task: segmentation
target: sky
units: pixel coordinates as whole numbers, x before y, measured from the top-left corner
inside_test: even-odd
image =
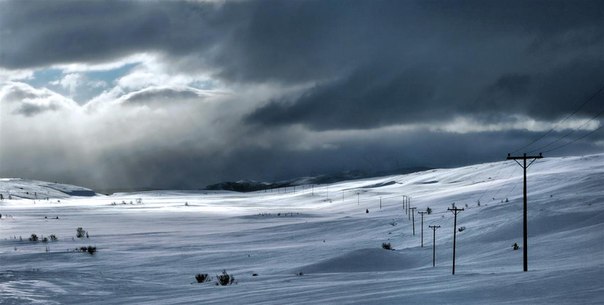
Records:
[[[545,157],[604,152],[604,1],[296,1],[63,1],[0,0],[0,176],[28,178],[77,184],[101,190],[166,189],[200,189],[212,183],[245,179],[270,181],[351,170],[380,171],[411,167],[450,167],[505,159],[508,153],[544,153]]]

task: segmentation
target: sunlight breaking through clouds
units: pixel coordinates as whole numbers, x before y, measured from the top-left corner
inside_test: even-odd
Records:
[[[0,172],[10,176],[57,177],[104,187],[122,183],[129,187],[181,185],[186,188],[231,178],[278,179],[307,174],[369,167],[364,160],[371,154],[379,166],[387,166],[393,160],[405,166],[448,166],[465,162],[494,160],[551,129],[545,144],[572,130],[574,138],[593,132],[562,152],[582,153],[602,150],[601,96],[581,105],[601,84],[604,73],[601,3],[586,1],[572,7],[550,2],[545,14],[541,3],[468,1],[455,6],[433,2],[247,1],[114,1],[87,3],[68,1],[45,2],[35,6],[19,1],[2,1],[0,9],[0,68],[1,104],[0,141],[13,143],[0,147]],[[66,151],[74,159],[55,161]],[[26,150],[29,160],[18,158]],[[435,154],[440,158],[415,158]]]

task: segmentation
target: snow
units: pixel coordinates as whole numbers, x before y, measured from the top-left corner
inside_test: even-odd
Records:
[[[18,178],[0,178],[0,194],[5,198],[13,197],[15,199],[41,199],[39,200],[50,198],[67,198],[73,196],[93,196],[98,195],[92,190],[82,187],[72,185],[33,180],[30,180]]]
[[[0,202],[0,304],[188,304],[192,303],[277,304],[604,304],[604,153],[587,156],[540,159],[528,169],[529,209],[529,272],[522,272],[522,250],[512,251],[514,241],[522,246],[522,169],[512,161],[481,164],[458,168],[433,170],[403,175],[348,181],[281,192],[238,193],[222,191],[156,191],[84,197],[70,196],[74,192],[89,189],[30,180],[0,179],[0,192],[14,194],[13,199]],[[403,194],[411,197],[411,204],[421,210],[432,207],[433,213],[424,217],[424,248],[420,247],[420,216],[415,217],[416,235],[412,236],[412,225],[402,207]],[[224,287],[209,283],[197,284],[193,276],[198,273],[219,274],[223,269],[235,276],[238,284]],[[458,215],[458,225],[467,228],[457,234],[456,274],[451,276],[453,215],[446,210],[453,203],[466,209]],[[56,242],[34,243],[27,240],[32,233],[46,237],[53,233],[60,239]],[[441,225],[436,232],[436,267],[432,268],[432,232],[427,225]],[[97,246],[97,252],[93,256],[72,250],[87,245]],[[89,238],[75,239],[76,227],[82,227],[89,232]],[[383,250],[381,244],[389,241],[395,250]],[[32,191],[51,198],[30,197]]]

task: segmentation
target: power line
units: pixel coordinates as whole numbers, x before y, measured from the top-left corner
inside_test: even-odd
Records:
[[[598,131],[604,127],[604,126],[600,126],[600,127],[570,142],[568,142],[564,144],[549,150],[548,150],[543,153],[546,153],[554,151],[569,145],[578,141]]]
[[[507,198],[511,197],[510,196],[510,194],[512,194],[517,186],[519,185],[517,184],[513,184],[513,186],[510,191],[508,191],[504,197],[506,198],[506,200],[507,202]]]
[[[478,203],[489,191],[490,193],[491,189],[486,189],[486,190],[482,192],[478,199]],[[492,194],[494,194],[493,197],[494,197],[506,186],[501,186]],[[500,167],[493,176],[497,176],[504,168],[509,168],[507,167]],[[515,173],[513,172],[515,171],[511,170],[508,176],[502,180],[507,180]]]
[[[574,129],[568,132],[562,136],[546,145],[542,146],[535,150],[531,151],[532,152],[536,152],[548,147],[558,142],[572,134],[578,130],[580,130],[588,124],[597,118],[604,113],[604,110],[602,110],[580,126],[576,129]],[[602,127],[601,126],[597,128],[595,129],[597,130]]]
[[[539,141],[554,131],[556,127],[574,115],[599,94],[603,91],[604,91],[604,85],[603,85],[593,94],[588,98],[574,111],[563,119],[557,123],[548,131],[544,134],[538,137],[529,143],[511,152],[515,153],[524,149],[530,146]]]

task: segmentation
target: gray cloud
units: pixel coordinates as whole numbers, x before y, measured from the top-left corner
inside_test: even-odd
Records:
[[[456,74],[442,73],[435,69],[418,68],[414,69],[402,70],[395,75],[388,74],[388,70],[358,70],[349,76],[315,86],[300,96],[274,100],[250,114],[246,119],[248,123],[272,126],[288,124],[302,124],[317,130],[342,129],[359,129],[379,127],[400,123],[436,122],[449,120],[456,115],[470,115],[479,120],[489,120],[506,118],[511,114],[522,114],[539,119],[556,120],[576,109],[588,97],[604,85],[604,59],[575,60],[546,72],[529,74],[504,74],[484,85],[472,88],[470,92],[460,92],[457,86],[443,85],[460,82]],[[601,102],[604,96],[598,96],[595,101],[588,104],[576,114],[588,118],[602,110]],[[468,77],[462,81],[480,83],[479,80]]]
[[[66,123],[53,121],[39,128],[45,132],[29,134],[25,124],[44,124],[30,119],[58,112],[32,92],[10,92],[4,98],[17,101],[19,119],[29,115],[27,123],[3,115],[0,139],[24,138],[2,149],[0,168],[3,175],[27,176],[101,187],[148,187],[195,188],[224,179],[277,179],[346,169],[403,166],[450,166],[498,159],[508,151],[535,138],[530,131],[452,132],[424,128],[393,132],[386,127],[443,124],[459,116],[479,123],[514,123],[525,118],[555,122],[574,110],[604,82],[604,6],[601,1],[276,1],[231,1],[215,3],[188,1],[0,1],[0,67],[15,70],[73,63],[110,63],[123,57],[143,53],[153,54],[169,72],[188,74],[203,73],[235,92],[216,104],[195,103],[208,98],[193,89],[145,87],[104,92],[103,98],[127,105],[159,106],[186,103],[187,108],[139,110],[144,107],[111,107]],[[566,152],[590,152],[602,149],[602,132],[597,132],[570,146]],[[589,118],[602,110],[602,95],[577,112],[577,117]],[[21,162],[23,152],[38,165],[32,173],[32,161]],[[543,140],[544,144],[562,134],[555,131]],[[31,143],[44,143],[44,150],[35,150]]]
[[[104,1],[81,2],[73,1],[5,1],[0,3],[0,38],[0,65],[9,68],[34,67],[60,63],[105,61],[139,52],[158,52],[174,63],[176,69],[187,70],[208,69],[228,81],[257,82],[272,81],[285,82],[322,81],[341,78],[365,69],[378,67],[386,79],[413,66],[418,73],[437,74],[435,87],[450,99],[460,95],[459,86],[447,85],[460,77],[478,87],[509,74],[529,74],[540,73],[573,60],[584,58],[594,64],[601,65],[604,42],[604,8],[600,1],[583,1],[576,3],[545,1],[460,1],[453,5],[445,1],[359,1],[352,3],[345,1],[240,1],[221,3],[190,2]],[[472,98],[470,91],[457,99]]]
[[[509,98],[509,97],[513,98],[521,96],[525,96],[529,91],[532,79],[531,75],[523,74],[507,74],[503,75],[498,79],[489,87],[489,91],[495,94],[499,93]]]
[[[430,133],[420,131],[409,134],[387,134],[380,137],[345,140],[338,141],[334,147],[329,149],[298,150],[294,151],[276,145],[269,148],[236,145],[230,152],[213,151],[209,152],[185,143],[174,144],[153,148],[146,146],[124,148],[104,153],[97,163],[82,163],[76,171],[68,164],[59,160],[59,164],[67,167],[57,176],[57,171],[44,167],[29,175],[49,180],[59,177],[63,181],[76,182],[102,190],[122,190],[148,188],[183,189],[200,189],[209,184],[220,181],[246,179],[267,180],[275,181],[288,178],[338,172],[353,169],[368,171],[390,170],[396,168],[412,167],[419,165],[433,167],[451,167],[472,163],[503,160],[512,145],[522,145],[533,136],[528,132],[460,134],[440,133]],[[580,141],[573,147],[561,152],[571,152],[581,149],[584,153],[597,152],[602,150],[591,143],[595,139],[604,139],[604,134]],[[78,175],[78,171],[95,173],[87,176]],[[12,172],[4,169],[5,174]],[[551,141],[554,135],[546,140]],[[104,177],[100,180],[94,178]],[[22,172],[28,172],[25,168]]]
[[[435,77],[421,71],[405,71],[395,75],[384,75],[382,70],[359,70],[342,79],[315,86],[293,101],[274,101],[259,109],[246,118],[248,122],[275,125],[297,123],[305,124],[312,128],[321,130],[355,128],[360,129],[378,127],[399,122],[412,122],[442,117],[443,113],[436,114],[441,109],[430,107],[430,103],[437,106],[434,100],[434,83]]]
[[[151,105],[162,106],[188,101],[201,101],[206,97],[197,90],[190,88],[148,88],[131,93],[123,97],[122,104],[127,105]]]
[[[10,109],[11,113],[27,117],[33,117],[46,112],[50,112],[62,110],[72,110],[77,108],[75,102],[56,93],[47,89],[36,89],[28,85],[21,83],[8,83],[0,89],[0,104],[5,109]]]
[[[59,109],[60,108],[57,104],[43,105],[38,105],[30,103],[23,103],[23,104],[13,111],[13,113],[22,115],[27,117],[31,117],[45,112],[48,111],[55,111]]]
[[[57,1],[40,3],[36,1],[2,1],[0,21],[2,40],[0,65],[11,68],[41,66],[56,63],[101,61],[141,51],[156,51],[177,57],[176,61],[188,56],[193,57],[189,64],[211,66],[228,79],[254,80],[306,80],[339,75],[349,64],[354,68],[380,61],[388,64],[425,62],[442,63],[455,59],[466,62],[486,57],[500,63],[522,60],[517,65],[525,64],[530,58],[506,58],[511,54],[496,54],[501,43],[516,42],[518,46],[508,45],[514,53],[528,51],[558,55],[552,45],[566,48],[566,52],[577,53],[585,49],[602,47],[603,8],[600,1],[584,1],[573,4],[549,1],[504,1],[500,2],[459,1],[454,4],[443,1],[359,1],[352,3],[344,1],[238,1],[219,3],[180,1],[158,2],[136,1]]]

